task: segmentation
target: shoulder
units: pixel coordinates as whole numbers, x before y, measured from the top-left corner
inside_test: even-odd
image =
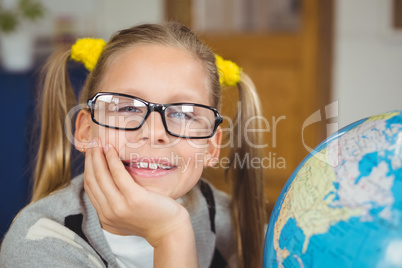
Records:
[[[83,210],[81,206],[84,192],[83,185],[83,175],[80,175],[72,180],[68,186],[36,202],[29,205],[22,210],[16,218],[10,230],[12,230],[14,225],[24,225],[24,223],[28,226],[42,218],[47,218],[57,222],[63,223],[66,216],[70,214],[76,214]]]
[[[74,232],[65,226],[65,222],[69,215],[74,215],[82,213],[81,203],[83,187],[82,177],[76,177],[69,186],[24,208],[16,218],[11,226],[4,239],[1,246],[0,257],[0,267],[38,267],[64,265],[78,259],[82,259],[90,267],[100,264],[97,256],[92,253],[90,248],[84,241],[80,240]],[[71,256],[78,256],[75,258]]]

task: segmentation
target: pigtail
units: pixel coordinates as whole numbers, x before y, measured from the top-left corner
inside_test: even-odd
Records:
[[[40,199],[61,188],[69,183],[71,179],[70,168],[71,144],[67,138],[65,133],[72,133],[72,128],[71,123],[65,125],[65,119],[69,110],[75,105],[75,98],[69,78],[67,70],[67,62],[70,57],[70,48],[67,47],[60,50],[49,58],[42,70],[41,79],[43,88],[38,105],[39,110],[41,127],[40,132],[40,142],[37,154],[36,164],[34,174],[34,185],[33,189],[32,202],[38,201]]]
[[[240,81],[237,85],[239,92],[239,107],[235,115],[233,128],[234,140],[241,144],[232,147],[229,154],[230,165],[226,171],[225,175],[231,177],[232,185],[232,201],[231,206],[233,222],[237,241],[237,249],[239,260],[239,267],[262,267],[263,246],[265,237],[264,231],[267,219],[266,215],[264,191],[263,168],[254,168],[249,165],[252,159],[261,159],[261,150],[253,147],[262,143],[262,138],[261,132],[255,131],[249,132],[244,129],[247,124],[247,130],[255,130],[261,128],[261,120],[256,116],[261,116],[261,104],[254,85],[251,80],[246,74],[242,73]]]

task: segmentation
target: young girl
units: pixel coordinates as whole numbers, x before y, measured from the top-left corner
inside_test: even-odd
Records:
[[[41,141],[38,154],[32,203],[19,214],[3,241],[0,258],[0,267],[229,267],[261,267],[265,226],[266,222],[264,191],[261,169],[251,169],[244,165],[240,167],[234,162],[235,157],[252,159],[260,155],[251,146],[260,142],[259,132],[241,131],[247,120],[260,113],[258,97],[249,78],[232,64],[215,55],[187,28],[177,23],[162,25],[143,25],[120,31],[106,44],[99,40],[80,40],[71,48],[67,48],[53,55],[47,63],[43,80]],[[220,81],[222,85],[234,84],[238,86],[241,105],[235,117],[232,133],[241,135],[235,138],[243,146],[230,148],[231,163],[226,175],[231,177],[232,199],[201,178],[204,167],[216,165],[223,131],[218,125],[223,121],[218,112],[221,93]],[[65,119],[75,104],[75,98],[69,81],[66,64],[70,58],[83,62],[90,72],[87,78],[80,97],[81,109],[75,118],[74,147],[85,154],[85,172],[71,181],[70,170],[71,144],[68,137],[73,128]],[[257,121],[253,120],[248,129],[258,129]]]

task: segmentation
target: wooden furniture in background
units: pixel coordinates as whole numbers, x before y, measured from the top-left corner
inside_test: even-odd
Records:
[[[313,148],[326,138],[326,126],[329,122],[325,113],[325,108],[329,103],[331,79],[332,52],[333,0],[302,0],[301,5],[301,24],[299,30],[293,32],[259,33],[202,33],[201,37],[220,55],[237,63],[251,77],[255,84],[262,101],[264,116],[269,124],[269,132],[265,132],[265,143],[269,145],[264,149],[264,160],[267,197],[271,208],[274,204],[288,178],[304,157],[309,153],[304,145]],[[173,9],[166,8],[167,19],[181,21],[190,26],[191,20],[191,1],[171,0],[166,0],[166,6],[186,2],[186,8]],[[219,188],[230,193],[230,188],[223,178],[224,169],[220,168],[206,169],[205,176]],[[223,114],[233,115],[236,106],[237,96],[235,89],[225,89],[223,96]],[[303,124],[317,109],[321,111],[322,121],[309,125],[303,129]],[[228,148],[223,148],[221,157],[227,156]]]

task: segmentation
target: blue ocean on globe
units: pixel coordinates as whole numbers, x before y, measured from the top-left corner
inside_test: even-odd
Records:
[[[290,177],[279,196],[271,215],[266,236],[264,251],[264,267],[354,267],[402,267],[402,118],[401,111],[393,111],[360,120],[340,130],[320,144],[304,159]]]

